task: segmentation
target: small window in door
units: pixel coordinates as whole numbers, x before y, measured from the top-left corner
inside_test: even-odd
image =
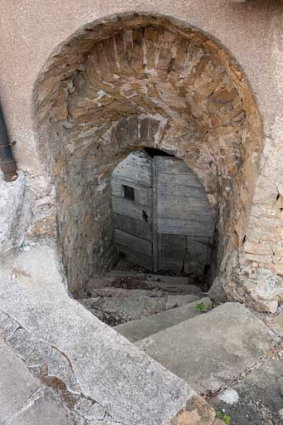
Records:
[[[134,188],[131,187],[126,185],[124,185],[122,186],[123,192],[123,198],[126,199],[133,201],[135,200],[135,192]]]

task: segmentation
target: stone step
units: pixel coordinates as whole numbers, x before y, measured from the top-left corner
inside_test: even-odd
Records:
[[[206,297],[179,307],[161,312],[151,316],[121,324],[115,327],[114,329],[130,341],[133,342],[143,339],[164,329],[171,327],[181,322],[194,317],[200,314],[202,309],[210,308],[212,304],[209,298]],[[201,306],[199,310],[197,306]]]
[[[176,284],[182,284],[186,285],[190,283],[189,278],[186,276],[178,276],[164,275],[148,273],[138,272],[134,270],[121,270],[113,269],[105,274],[106,277],[113,277],[119,276],[130,277],[139,279],[143,280],[147,280],[157,282],[164,282]]]
[[[226,303],[208,312],[168,328],[135,343],[139,347],[166,368],[189,383],[199,393],[206,393],[210,391],[215,391],[237,379],[241,372],[250,368],[261,359],[265,352],[270,351],[275,342],[268,327],[241,304],[235,303]]]
[[[192,284],[188,277],[185,277],[149,274],[126,271],[114,270],[101,277],[94,277],[89,280],[86,286],[86,291],[91,291],[98,288],[105,287],[120,287],[130,289],[152,289],[159,288],[172,293],[196,294],[201,292],[201,287]]]
[[[90,279],[84,290],[81,294],[80,298],[85,298],[87,293],[91,293],[95,290],[102,288],[110,287],[114,288],[131,289],[136,289],[153,290],[160,289],[164,291],[169,293],[182,294],[200,294],[200,289],[198,286],[190,284],[182,284],[167,282],[157,282],[149,280],[144,280],[128,277],[118,276],[120,277],[108,277],[94,278]]]
[[[79,302],[101,320],[111,326],[115,326],[119,324],[149,316],[170,309],[189,303],[196,301],[200,298],[199,295],[189,294],[169,294],[161,290],[148,290],[115,288],[109,287],[107,288],[100,288],[92,291],[90,298],[79,299]]]

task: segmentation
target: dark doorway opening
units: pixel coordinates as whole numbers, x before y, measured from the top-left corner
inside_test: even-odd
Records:
[[[146,146],[143,150],[152,158],[156,157],[154,156],[160,156],[173,157],[175,156],[164,151],[158,149],[147,147]]]

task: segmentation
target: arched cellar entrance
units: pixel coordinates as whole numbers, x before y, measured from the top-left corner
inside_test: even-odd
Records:
[[[245,235],[259,163],[261,138],[261,126],[258,110],[242,71],[235,59],[218,43],[206,34],[181,22],[158,16],[127,14],[92,23],[81,29],[54,52],[39,77],[34,90],[35,112],[40,139],[39,148],[56,189],[58,247],[66,273],[70,291],[75,294],[83,289],[92,277],[114,267],[118,258],[110,182],[113,170],[130,153],[145,147],[159,149],[181,159],[202,184],[213,214],[217,238],[214,266],[216,275],[227,256],[240,248]]]
[[[112,204],[114,216],[116,242],[120,253],[129,264],[136,265],[148,272],[183,275],[187,275],[199,281],[208,278],[210,269],[214,227],[214,219],[205,190],[199,180],[184,162],[157,149],[147,148],[130,154],[117,166],[113,172],[111,180]]]

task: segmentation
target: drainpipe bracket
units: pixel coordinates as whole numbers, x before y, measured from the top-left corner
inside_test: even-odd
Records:
[[[17,168],[15,160],[10,158],[8,158],[0,161],[0,167],[4,175],[4,181],[9,182],[16,180],[18,176],[17,172]]]
[[[2,149],[13,146],[16,144],[16,141],[12,141],[12,142],[5,145],[0,145],[0,149]]]

